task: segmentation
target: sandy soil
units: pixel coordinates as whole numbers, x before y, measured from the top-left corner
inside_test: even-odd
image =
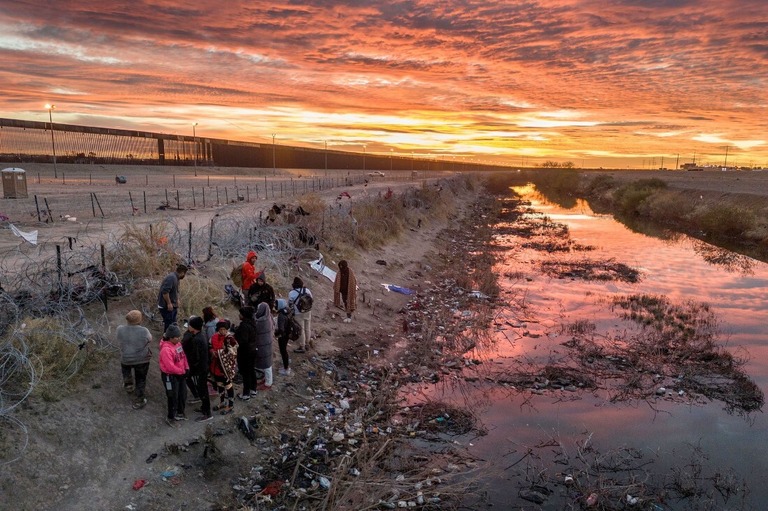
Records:
[[[296,407],[325,405],[316,401],[317,360],[365,343],[370,357],[393,360],[396,345],[402,346],[401,321],[396,313],[409,301],[406,295],[384,291],[383,282],[419,290],[423,287],[429,251],[434,249],[435,236],[449,223],[425,224],[419,229],[413,229],[395,243],[361,254],[349,263],[359,279],[359,308],[352,323],[343,323],[343,314],[332,305],[332,282],[310,270],[302,272],[316,298],[313,313],[314,349],[306,354],[291,354],[294,374],[288,377],[276,375],[274,389],[245,403],[238,401],[234,415],[218,416],[206,425],[186,420],[178,430],[164,424],[165,403],[155,351],[147,385],[148,405],[141,411],[131,409],[131,398],[123,392],[117,353],[99,372],[55,402],[30,397],[15,415],[28,429],[30,443],[20,460],[0,467],[0,502],[12,503],[15,510],[136,509],[211,509],[218,503],[230,501],[239,477],[259,464],[267,464],[275,452],[268,447],[276,434],[300,435],[315,422],[312,418],[297,419]],[[270,440],[260,436],[252,445],[237,428],[240,416],[257,416],[269,426]],[[209,210],[157,212],[133,220],[152,222],[167,214],[177,217],[187,215],[206,218],[217,213],[215,207]],[[58,239],[75,227],[63,221],[40,226],[41,238]],[[124,315],[131,307],[127,300],[110,302],[109,315],[111,328],[124,323]],[[203,459],[205,429],[214,436],[219,453],[214,459]],[[99,226],[105,234],[123,227],[123,218],[104,219]],[[370,190],[385,187],[402,188],[413,183],[381,180],[364,187]],[[109,169],[115,173],[140,175],[157,169]],[[273,202],[271,198],[235,207],[268,208]],[[44,177],[38,191],[52,194],[57,191],[57,183],[46,184]],[[364,191],[362,184],[346,189],[354,196]],[[322,193],[330,201],[339,193],[338,189]],[[148,324],[157,339],[160,334],[159,324]],[[132,488],[136,481],[147,482],[139,491]],[[237,317],[234,309],[221,311],[229,317]],[[194,405],[188,407],[188,417],[195,418]],[[275,373],[279,365],[279,355],[275,346]],[[11,245],[20,244],[18,237],[5,242]],[[19,446],[6,453],[11,457]]]

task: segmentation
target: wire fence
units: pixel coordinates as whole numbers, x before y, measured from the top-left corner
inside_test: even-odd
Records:
[[[156,295],[161,278],[175,267],[175,262],[184,262],[204,277],[185,280],[185,294],[199,299],[188,300],[187,309],[196,313],[216,300],[223,304],[228,298],[224,287],[234,263],[242,262],[244,254],[253,249],[259,251],[259,263],[268,267],[277,288],[298,272],[302,263],[320,257],[318,247],[326,244],[331,236],[353,236],[356,225],[350,201],[340,196],[336,201],[299,204],[298,199],[281,206],[279,214],[264,210],[264,203],[212,210],[207,215],[197,212],[189,218],[155,217],[150,224],[129,224],[113,231],[100,222],[72,223],[72,231],[56,239],[44,241],[32,249],[27,245],[19,245],[5,252],[0,262],[0,418],[26,436],[26,428],[10,415],[39,385],[42,370],[48,370],[45,380],[54,386],[65,382],[79,373],[89,357],[116,351],[108,315],[110,300],[125,296],[153,320]],[[86,212],[101,199],[100,213],[118,215],[114,211],[125,206],[125,198],[118,192],[98,198],[92,193],[94,204],[86,203]],[[418,190],[413,188],[387,198],[399,204],[420,207]],[[381,207],[378,193],[360,196],[357,202],[374,211]],[[46,201],[50,219],[55,216],[53,206],[67,204],[76,207],[76,200]],[[231,190],[237,197],[243,189],[224,186],[225,198]],[[164,192],[155,190],[151,197],[164,199]],[[246,185],[246,199],[237,201],[246,204],[250,187]],[[290,187],[291,194],[300,195],[299,190]],[[388,221],[383,217],[367,222]],[[185,201],[195,200],[187,193]]]

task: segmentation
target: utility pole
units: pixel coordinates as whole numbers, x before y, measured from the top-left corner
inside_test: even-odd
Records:
[[[276,167],[275,148],[275,140],[276,134],[273,133],[272,135],[273,149],[273,175],[277,174],[276,173]]]
[[[676,170],[679,169],[679,153],[677,153],[676,168],[675,166]]]
[[[729,146],[725,146],[725,157],[723,167],[726,168],[727,168],[727,161]]]

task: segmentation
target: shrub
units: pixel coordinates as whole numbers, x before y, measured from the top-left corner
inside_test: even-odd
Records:
[[[753,213],[745,209],[728,205],[713,205],[694,212],[693,217],[700,227],[710,236],[724,238],[739,238],[746,232],[754,227],[756,223],[756,219]]]
[[[620,187],[614,194],[614,200],[615,206],[623,215],[636,215],[640,213],[640,207],[643,202],[659,190],[665,189],[667,185],[664,181],[656,178],[639,180]]]

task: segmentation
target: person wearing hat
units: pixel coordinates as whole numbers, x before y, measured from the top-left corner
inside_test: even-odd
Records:
[[[208,385],[209,355],[208,344],[202,331],[204,324],[203,317],[193,316],[188,319],[188,328],[182,339],[182,345],[188,361],[190,370],[185,382],[191,391],[196,394],[201,403],[199,410],[203,415],[197,418],[196,422],[204,422],[212,419]]]
[[[185,376],[189,371],[189,365],[181,343],[181,332],[177,325],[173,324],[168,327],[160,341],[159,348],[159,363],[163,385],[167,398],[167,415],[166,422],[169,426],[177,427],[176,421],[183,420],[185,416],[186,393]]]
[[[125,317],[127,325],[119,325],[115,331],[121,354],[121,369],[124,389],[130,394],[135,392],[134,409],[142,409],[146,404],[145,389],[151,356],[150,344],[152,340],[152,335],[146,327],[141,326],[142,314],[139,310],[130,310]]]
[[[248,300],[248,304],[257,309],[260,303],[267,303],[270,310],[274,310],[275,306],[275,293],[273,287],[266,282],[265,273],[263,271],[257,275],[253,284],[249,287],[247,296]]]
[[[303,280],[298,276],[293,279],[292,288],[288,295],[288,300],[290,305],[294,310],[294,316],[296,320],[302,327],[302,337],[299,338],[301,345],[293,350],[297,353],[305,353],[308,345],[311,346],[311,310],[307,311],[300,311],[297,302],[302,295],[306,295],[312,299],[312,294],[310,290],[304,286]]]
[[[218,411],[222,416],[233,412],[234,402],[234,388],[233,381],[235,368],[230,365],[228,360],[222,357],[226,356],[225,352],[230,352],[237,349],[238,343],[234,336],[230,331],[231,323],[227,320],[219,320],[216,325],[216,331],[211,338],[210,347],[210,373],[213,383],[217,390],[219,397],[219,404],[213,407],[213,411]]]

